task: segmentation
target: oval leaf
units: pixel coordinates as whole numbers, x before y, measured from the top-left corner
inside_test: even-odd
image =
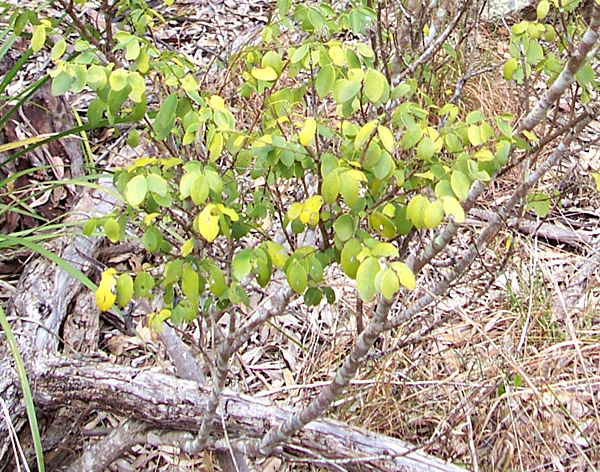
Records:
[[[127,202],[132,206],[136,207],[140,205],[144,200],[146,196],[148,190],[148,186],[147,181],[145,176],[142,175],[138,175],[134,177],[127,183],[125,195]]]

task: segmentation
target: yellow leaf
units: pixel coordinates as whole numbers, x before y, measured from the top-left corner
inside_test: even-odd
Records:
[[[112,268],[106,270],[102,273],[101,280],[95,294],[95,298],[97,306],[101,311],[108,311],[114,304],[116,300],[116,284],[115,280],[116,270]]]
[[[250,71],[251,75],[258,80],[265,81],[273,81],[277,79],[277,73],[271,66],[267,66],[264,68],[255,68]]]
[[[306,120],[302,129],[298,135],[300,144],[304,146],[308,146],[314,137],[316,132],[317,125],[315,119],[309,116]]]
[[[217,95],[212,95],[209,100],[209,106],[214,110],[220,109],[221,108],[225,108],[225,104],[223,98]]]
[[[319,220],[319,211],[323,203],[323,199],[320,195],[316,195],[307,199],[304,204],[301,212],[299,217],[301,222],[304,224],[307,224],[311,226],[315,226]]]
[[[197,217],[197,223],[198,229],[201,235],[209,242],[213,242],[219,232],[219,215],[212,215],[212,211],[215,207],[215,204],[208,204]]]
[[[225,207],[222,203],[221,205],[220,203],[216,205],[219,212],[228,216],[229,216],[232,221],[238,221],[239,217],[237,213],[232,209]]]

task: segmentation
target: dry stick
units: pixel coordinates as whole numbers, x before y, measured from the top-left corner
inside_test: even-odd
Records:
[[[222,390],[223,390],[227,376],[229,362],[232,356],[232,349],[235,333],[235,329],[237,317],[235,310],[231,310],[229,324],[228,335],[220,344],[217,351],[211,391],[207,401],[207,405],[200,429],[195,440],[188,445],[190,453],[195,454],[204,448],[209,435],[212,429],[216,413],[217,408],[220,402]]]
[[[450,23],[435,41],[430,44],[420,56],[395,78],[396,82],[401,82],[406,76],[414,74],[418,66],[429,60],[442,45],[455,28],[466,9],[466,7],[471,0],[463,0],[457,9],[457,12]]]
[[[337,372],[332,382],[323,388],[317,397],[307,407],[291,416],[285,421],[270,429],[262,440],[239,441],[236,445],[241,451],[250,456],[266,456],[273,452],[279,443],[286,441],[295,433],[309,423],[322,415],[334,400],[344,389],[357,372],[358,368],[362,365],[362,361],[374,343],[384,329],[387,316],[393,303],[381,297],[378,302],[374,317],[371,322],[358,338],[350,354],[346,358],[343,364]]]
[[[110,464],[133,446],[146,442],[146,432],[149,428],[149,424],[135,420],[127,420],[118,427],[115,428],[102,440],[92,445],[87,447],[83,454],[69,466],[68,472],[78,472],[83,471],[92,472],[105,470]]]

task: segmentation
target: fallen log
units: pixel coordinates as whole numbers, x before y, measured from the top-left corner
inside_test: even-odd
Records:
[[[151,424],[155,428],[164,430],[198,431],[207,399],[208,390],[200,388],[196,382],[180,379],[151,370],[144,370],[85,359],[54,357],[37,363],[33,372],[39,406],[51,409],[61,405],[84,405],[95,409],[109,411]],[[464,470],[433,457],[399,440],[348,425],[338,421],[323,419],[311,423],[289,443],[283,446],[279,454],[289,459],[304,461],[332,470],[381,471],[423,471],[456,472]],[[221,425],[226,424],[228,438],[234,443],[236,438],[261,437],[268,428],[286,419],[293,413],[293,409],[274,406],[268,402],[229,392],[224,394],[219,414],[214,426],[215,433],[222,433]],[[212,449],[227,450],[227,444],[218,437],[213,437],[209,444]]]

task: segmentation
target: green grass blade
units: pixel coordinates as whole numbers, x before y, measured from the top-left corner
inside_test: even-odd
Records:
[[[38,469],[41,472],[45,471],[43,452],[37,419],[35,412],[35,407],[23,360],[18,349],[16,341],[14,337],[9,323],[1,306],[0,307],[0,325],[4,332],[12,354],[14,359],[23,394],[24,401],[32,435],[35,449]]]
[[[10,242],[12,246],[22,245],[32,250],[45,257],[56,264],[84,285],[91,290],[95,291],[97,287],[87,276],[77,269],[70,263],[64,259],[41,246],[27,239],[21,238],[17,238],[11,235],[0,235],[0,244],[4,241]]]

